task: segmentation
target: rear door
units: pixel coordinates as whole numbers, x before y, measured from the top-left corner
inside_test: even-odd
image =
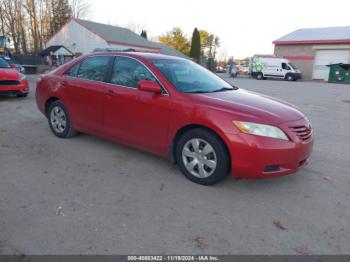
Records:
[[[109,56],[95,56],[93,57],[89,57],[66,72],[62,84],[65,90],[65,95],[68,105],[69,112],[71,115],[72,121],[76,128],[82,131],[85,131],[91,133],[100,133],[103,129],[103,108],[106,85],[105,78],[106,80],[107,71],[111,57]]]

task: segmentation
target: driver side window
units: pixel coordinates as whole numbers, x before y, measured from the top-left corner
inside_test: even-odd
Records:
[[[117,85],[134,88],[137,88],[137,85],[140,80],[149,80],[156,81],[155,77],[151,73],[146,67],[139,62],[131,58],[125,57],[116,57],[113,66],[111,78],[110,82]]]
[[[282,69],[286,70],[290,70],[291,69],[286,63],[282,63]]]

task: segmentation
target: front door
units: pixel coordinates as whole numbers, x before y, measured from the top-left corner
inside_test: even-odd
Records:
[[[137,84],[139,80],[147,80],[158,81],[147,67],[137,60],[132,58],[120,56],[116,56],[113,64],[109,81],[110,83],[106,91],[106,95],[104,115],[104,125],[106,134],[127,144],[135,146],[139,148],[161,154],[165,153],[167,149],[166,141],[169,124],[171,120],[171,103],[169,95],[166,93],[158,94],[137,90]]]

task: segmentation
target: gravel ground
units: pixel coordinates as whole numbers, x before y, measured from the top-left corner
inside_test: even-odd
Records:
[[[46,119],[37,110],[34,97],[35,76],[30,76],[32,94],[24,99],[0,97],[0,254],[203,254],[294,254],[301,253],[324,254],[350,254],[350,174],[349,170],[350,156],[350,85],[341,85],[313,82],[260,81],[249,79],[234,79],[234,83],[244,88],[281,98],[297,105],[308,115],[313,125],[315,134],[315,147],[310,165],[296,174],[278,178],[256,181],[228,179],[216,186],[206,187],[189,182],[180,172],[165,159],[87,135],[81,135],[72,139],[58,139],[51,134]]]

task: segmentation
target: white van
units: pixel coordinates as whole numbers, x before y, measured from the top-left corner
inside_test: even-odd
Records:
[[[290,81],[295,81],[301,78],[301,73],[299,69],[298,69],[287,59],[275,57],[262,57],[254,56],[251,61],[250,68],[251,66],[251,76],[259,80],[269,78],[284,79]]]

